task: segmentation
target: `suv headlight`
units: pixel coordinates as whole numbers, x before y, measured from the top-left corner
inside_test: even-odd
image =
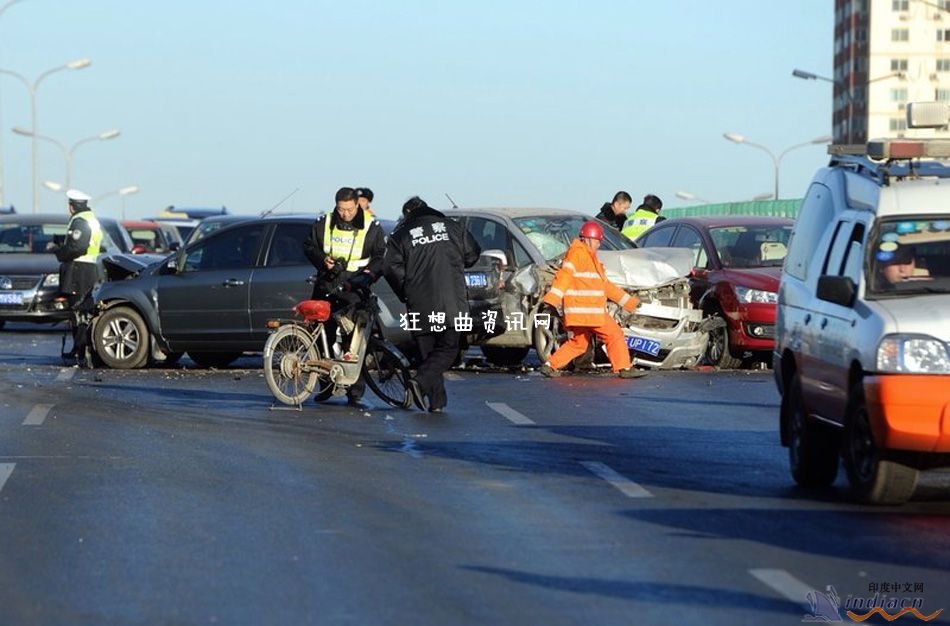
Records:
[[[921,373],[950,373],[950,353],[946,344],[935,338],[924,335],[891,335],[884,338],[879,345],[877,353],[877,370],[884,372]]]
[[[42,286],[47,287],[59,287],[59,274],[57,273],[55,274],[49,274],[45,277],[43,281]]]
[[[777,304],[777,293],[768,291],[759,290],[736,286],[735,291],[739,302],[748,303]]]

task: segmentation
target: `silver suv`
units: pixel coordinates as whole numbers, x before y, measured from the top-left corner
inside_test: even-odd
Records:
[[[839,155],[817,173],[805,197],[791,239],[779,291],[774,372],[781,395],[780,428],[782,444],[788,447],[791,473],[797,483],[814,488],[834,483],[841,458],[857,499],[874,504],[901,504],[913,495],[920,470],[950,465],[950,158],[950,142],[890,140],[868,144],[868,155]]]

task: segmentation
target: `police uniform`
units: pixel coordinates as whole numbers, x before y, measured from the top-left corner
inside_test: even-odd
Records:
[[[641,205],[626,221],[621,232],[623,235],[632,240],[634,239],[654,225],[658,217],[657,213]]]

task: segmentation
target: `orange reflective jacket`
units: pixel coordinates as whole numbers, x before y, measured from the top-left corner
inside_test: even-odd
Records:
[[[606,304],[608,298],[630,312],[635,311],[640,301],[634,296],[628,294],[607,279],[603,266],[596,257],[595,252],[578,239],[573,241],[565,256],[562,266],[555,276],[551,288],[542,301],[557,308],[563,300],[564,322],[566,327],[600,327],[607,321]]]

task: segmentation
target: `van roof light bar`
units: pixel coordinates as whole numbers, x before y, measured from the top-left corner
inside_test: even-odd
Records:
[[[879,160],[925,158],[950,158],[950,140],[919,140],[897,139],[883,139],[868,142],[866,153],[869,158]]]

